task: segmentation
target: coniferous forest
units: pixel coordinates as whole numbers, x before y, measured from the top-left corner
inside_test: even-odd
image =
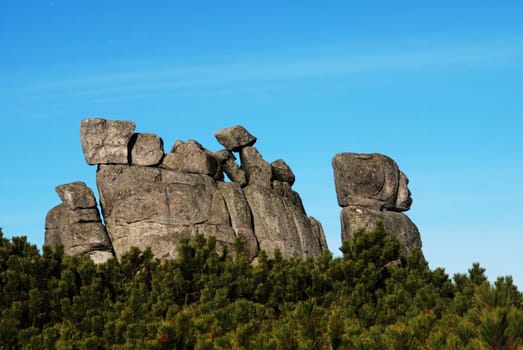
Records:
[[[493,284],[487,281],[484,269],[474,263],[468,272],[450,277],[440,268],[431,270],[419,250],[407,258],[402,258],[398,241],[380,225],[371,232],[358,231],[352,242],[343,242],[341,258],[327,252],[313,260],[283,259],[278,253],[272,260],[262,253],[256,264],[251,264],[239,241],[234,249],[217,251],[215,239],[199,237],[195,240],[183,242],[175,261],[156,261],[150,251],[132,250],[119,261],[114,259],[96,266],[87,256],[65,257],[60,247],[44,247],[42,253],[24,237],[4,238],[0,230],[0,349],[523,349],[523,297],[509,277],[500,277]]]

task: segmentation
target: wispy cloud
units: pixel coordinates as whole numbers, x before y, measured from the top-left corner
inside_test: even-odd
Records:
[[[330,50],[310,48],[300,53],[266,53],[256,56],[252,55],[220,63],[208,63],[216,61],[210,58],[199,64],[189,64],[151,61],[135,63],[133,68],[121,68],[115,73],[97,74],[93,72],[87,76],[78,75],[70,79],[61,79],[57,81],[36,81],[26,86],[14,88],[4,88],[2,93],[25,92],[40,92],[36,94],[25,94],[32,99],[69,96],[84,97],[105,96],[113,94],[134,94],[152,91],[168,91],[208,87],[229,88],[246,83],[252,84],[332,77],[340,78],[349,77],[353,75],[380,72],[389,73],[411,71],[459,70],[498,67],[508,64],[519,64],[523,55],[523,41],[513,40],[504,44],[496,44],[488,43],[426,49],[409,49],[361,54],[348,50]]]

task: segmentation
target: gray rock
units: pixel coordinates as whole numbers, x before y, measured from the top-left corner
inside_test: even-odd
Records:
[[[154,134],[146,133],[139,133],[133,135],[130,142],[131,148],[131,164],[143,166],[151,166],[159,164],[164,156],[163,141],[160,137]]]
[[[72,183],[60,185],[56,187],[56,191],[63,203],[67,205],[71,210],[82,208],[95,208],[97,204],[92,190],[83,182],[74,182]]]
[[[280,195],[288,200],[296,206],[299,207],[302,212],[306,212],[302,202],[301,198],[297,192],[293,191],[290,184],[286,182],[276,181],[276,180],[272,182],[272,187],[274,191]]]
[[[272,170],[272,174],[274,179],[282,182],[286,182],[290,184],[291,186],[294,184],[295,180],[295,176],[290,167],[286,164],[284,160],[280,159],[277,160],[271,163]]]
[[[220,161],[216,158],[216,154],[213,152],[209,150],[204,148],[205,152],[207,153],[209,157],[213,159],[215,164],[216,164],[216,170],[214,174],[211,176],[217,181],[224,181],[225,177],[224,174],[224,170]]]
[[[257,240],[254,232],[252,215],[248,204],[239,184],[232,182],[218,182],[217,185],[225,201],[230,217],[232,227],[237,237],[242,238],[245,243],[245,247],[251,259],[257,256],[258,250],[259,249]]]
[[[95,264],[105,263],[109,259],[114,257],[114,255],[112,251],[100,251],[96,250],[98,251],[91,251],[87,253],[87,254]]]
[[[242,147],[248,146],[252,146],[256,142],[256,138],[246,130],[243,126],[238,125],[233,127],[225,128],[221,129],[215,132],[215,136],[218,142],[222,145],[228,150],[233,151],[240,151]]]
[[[260,249],[266,251],[270,256],[274,256],[275,251],[279,250],[285,258],[296,257],[302,257],[303,253],[300,236],[295,225],[294,220],[286,208],[283,198],[277,194],[270,188],[253,185],[249,185],[243,189],[253,217],[255,235],[256,235]]]
[[[415,224],[404,214],[392,211],[380,211],[358,206],[348,206],[342,209],[341,217],[342,229],[342,240],[351,240],[354,232],[361,228],[368,230],[374,229],[377,221],[383,221],[386,232],[392,234],[398,238],[402,245],[402,254],[409,255],[414,248],[422,246],[421,238],[418,230]]]
[[[64,247],[64,253],[70,255],[89,254],[95,263],[103,262],[113,256],[111,243],[102,222],[91,190],[83,182],[78,182],[69,184],[58,186],[57,191],[64,202],[49,211],[46,217],[45,228],[45,245],[51,245],[62,244]]]
[[[322,250],[320,243],[316,238],[312,228],[311,222],[303,209],[301,205],[296,205],[294,202],[285,197],[282,198],[288,216],[292,219],[293,222],[300,240],[300,244],[302,252],[301,254],[301,258],[320,255]],[[301,198],[299,202],[301,204]]]
[[[335,184],[339,206],[344,207],[350,205],[357,205],[374,209],[379,210],[387,209],[395,207],[397,191],[399,179],[399,169],[395,162],[389,157],[379,154],[369,154],[341,153],[334,156],[332,164],[334,169]]]
[[[217,172],[217,160],[198,143],[190,139],[189,141],[184,143],[178,141],[173,148],[172,153],[168,153],[164,158],[162,163],[162,167],[172,170],[177,171],[198,174],[203,174],[211,176],[215,176]]]
[[[91,165],[98,164],[128,164],[128,145],[135,128],[135,123],[128,121],[107,120],[99,118],[88,118],[81,121],[80,130],[81,142],[84,155],[87,163]]]
[[[311,215],[309,218],[313,235],[317,241],[319,245],[320,249],[320,251],[328,250],[328,247],[325,234],[322,226],[320,222],[313,217]]]
[[[138,185],[142,183],[148,183],[161,182],[162,176],[159,168],[143,167],[123,165],[100,165],[96,175],[96,180],[103,216],[106,217],[110,216],[118,193],[120,184],[131,183]]]
[[[261,155],[255,147],[248,146],[241,149],[240,157],[241,161],[241,168],[245,171],[247,182],[250,186],[252,184],[266,188],[271,188],[272,168],[270,164],[263,159]]]
[[[81,135],[84,154],[89,164],[99,164],[96,179],[105,227],[100,217],[92,191],[82,182],[57,186],[57,192],[64,203],[49,211],[46,221],[46,244],[63,244],[67,254],[87,254],[96,262],[103,262],[114,254],[119,258],[132,247],[143,249],[150,247],[157,258],[166,259],[176,258],[181,238],[195,239],[199,235],[216,237],[218,249],[233,248],[237,239],[243,240],[250,258],[256,262],[259,250],[264,249],[272,257],[277,249],[286,257],[299,257],[318,256],[326,246],[323,230],[318,222],[307,216],[300,197],[291,187],[295,177],[283,159],[269,164],[252,145],[257,139],[240,126],[219,130],[215,137],[228,149],[213,153],[195,141],[176,141],[169,154],[164,155],[162,139],[154,134],[134,133],[134,123],[91,118],[81,122]],[[241,168],[237,163],[232,151],[240,151]],[[233,182],[224,182],[224,171]]]
[[[407,177],[404,173],[400,171],[399,174],[399,183],[396,201],[395,206],[392,210],[399,211],[407,211],[410,209],[412,202],[411,193],[409,189],[408,190],[408,185],[409,181]]]
[[[224,149],[214,153],[214,156],[216,160],[220,163],[223,163],[229,159],[237,160],[236,159],[236,158],[232,152],[226,149]]]
[[[107,165],[100,168],[97,174],[97,183],[106,224],[116,255],[121,256],[133,245],[141,248],[150,247],[157,257],[174,258],[181,237],[193,237],[200,232],[209,235],[213,232],[219,235],[218,242],[233,246],[235,234],[231,226],[229,214],[222,195],[217,188],[215,180],[208,175],[186,173],[164,169],[114,165]],[[167,234],[171,237],[162,237]],[[150,239],[145,237],[155,237]]]
[[[236,158],[231,151],[226,150],[222,150],[215,153],[215,157],[223,170],[228,177],[231,181],[239,183],[242,187],[246,185],[247,181],[245,173],[239,166],[236,162]]]

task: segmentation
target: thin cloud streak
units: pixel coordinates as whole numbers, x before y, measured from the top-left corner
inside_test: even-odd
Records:
[[[483,46],[457,47],[405,52],[392,52],[369,55],[354,55],[345,53],[336,57],[336,54],[318,56],[308,59],[289,55],[279,60],[270,59],[271,55],[266,54],[255,59],[247,59],[233,63],[178,66],[174,69],[166,64],[153,70],[140,70],[129,73],[124,72],[59,81],[38,83],[31,86],[14,88],[4,88],[2,93],[24,94],[24,99],[31,101],[52,97],[75,96],[93,96],[114,93],[132,93],[156,90],[175,90],[194,87],[211,87],[234,84],[301,79],[312,79],[330,77],[346,77],[351,75],[378,72],[399,72],[405,70],[416,70],[427,71],[445,69],[456,70],[499,67],[505,64],[518,64],[523,54],[523,45],[509,45],[494,47],[490,45]],[[26,92],[44,92],[33,97]],[[154,65],[154,62],[143,62],[142,65]]]

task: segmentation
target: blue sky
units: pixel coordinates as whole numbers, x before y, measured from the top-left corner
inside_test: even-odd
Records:
[[[80,180],[95,188],[95,168],[85,164],[79,140],[79,124],[82,118],[93,116],[136,121],[138,132],[153,132],[163,137],[167,151],[176,139],[195,139],[213,151],[221,148],[212,135],[218,129],[241,123],[259,139],[256,145],[267,161],[284,158],[298,177],[294,187],[301,195],[308,213],[322,221],[331,251],[337,253],[340,243],[340,225],[331,164],[332,157],[339,152],[379,152],[393,157],[409,178],[414,203],[408,214],[421,230],[425,256],[432,267],[444,267],[449,274],[464,272],[478,260],[492,279],[501,275],[512,275],[519,286],[523,288],[523,221],[523,23],[523,3],[519,1],[168,1],[26,1],[2,0],[0,4],[0,225],[7,236],[24,235],[40,247],[43,242],[45,214],[60,201],[53,188],[60,184]]]

